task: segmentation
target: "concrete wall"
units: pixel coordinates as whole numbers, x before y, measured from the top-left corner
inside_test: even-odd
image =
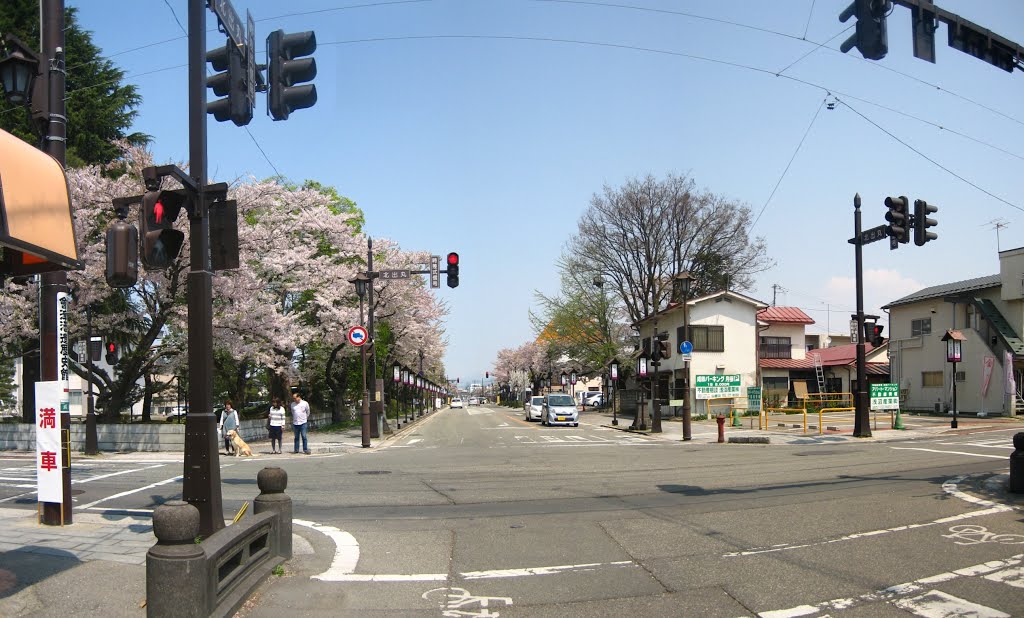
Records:
[[[185,439],[185,423],[152,423],[148,424],[101,424],[97,425],[98,446],[101,451],[114,452],[124,451],[183,452]],[[0,450],[35,450],[35,426],[31,424],[1,423],[0,428]],[[264,419],[242,420],[239,432],[246,441],[269,439]],[[84,451],[85,427],[83,423],[73,423],[71,427],[71,442],[73,451]],[[310,416],[310,427],[314,428],[329,424],[331,417],[329,413],[315,413]],[[284,440],[289,440],[290,426],[286,426]]]

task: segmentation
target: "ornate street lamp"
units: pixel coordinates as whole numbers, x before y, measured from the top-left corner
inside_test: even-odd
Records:
[[[946,361],[952,363],[952,398],[953,418],[951,422],[951,428],[956,429],[958,425],[956,365],[962,360],[962,343],[967,338],[958,330],[947,330],[941,340],[946,342]]]
[[[364,342],[360,349],[360,354],[362,369],[362,395],[361,418],[361,447],[366,448],[371,447],[371,424],[369,404],[369,392],[367,386],[367,373],[366,346],[368,342]],[[363,327],[364,317],[364,297],[367,291],[367,284],[369,277],[364,273],[358,273],[355,278],[348,281],[354,284],[359,301],[359,324]]]
[[[610,372],[609,376],[611,387],[609,391],[609,396],[612,400],[613,412],[613,419],[612,424],[616,426],[618,425],[615,398],[615,391],[619,377],[619,363],[617,359],[613,359],[610,364]]]
[[[0,82],[4,90],[7,101],[14,105],[27,105],[31,102],[32,90],[35,79],[39,74],[39,67],[42,66],[41,56],[26,46],[13,35],[9,34],[5,38],[5,46],[8,52],[7,56],[0,60]]]

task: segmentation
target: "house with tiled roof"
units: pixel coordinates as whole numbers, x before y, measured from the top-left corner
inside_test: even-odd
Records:
[[[964,413],[1015,415],[1024,406],[1018,386],[1024,381],[1024,340],[1020,337],[1024,330],[1024,247],[999,252],[1000,273],[928,287],[884,305],[883,309],[889,311],[890,345],[889,354],[893,382],[899,383],[904,410],[951,410],[954,380],[957,387],[958,411]],[[942,338],[948,330],[958,329],[966,338],[962,344],[961,361],[955,365],[946,361],[946,345]]]
[[[856,345],[852,344],[808,350],[808,339],[805,329],[815,321],[799,308],[771,306],[758,312],[759,332],[759,364],[765,401],[791,401],[797,399],[805,392],[851,393],[856,385]],[[868,342],[867,347],[867,383],[887,381],[888,366],[884,345],[875,350]]]

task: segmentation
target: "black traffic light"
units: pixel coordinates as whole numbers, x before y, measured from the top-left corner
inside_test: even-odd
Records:
[[[883,341],[882,333],[884,328],[884,326],[874,323],[865,323],[866,341],[876,348],[882,345]]]
[[[933,232],[928,231],[928,229],[937,225],[937,221],[928,217],[929,214],[937,212],[938,208],[929,204],[923,200],[915,200],[914,205],[914,241],[917,246],[924,246],[928,241],[937,239],[937,234]]]
[[[184,232],[174,229],[173,225],[188,198],[184,190],[155,190],[144,192],[140,212],[141,261],[147,269],[161,270],[167,268],[178,256],[184,241]]]
[[[908,198],[904,196],[897,197],[887,197],[884,202],[885,206],[889,209],[884,218],[889,222],[887,231],[890,238],[892,238],[901,243],[905,243],[909,242],[910,232],[909,227],[910,223],[909,202]],[[891,245],[893,249],[896,245]]]
[[[459,284],[459,257],[458,253],[452,252],[447,255],[447,285],[451,288],[456,288]]]
[[[118,361],[118,347],[116,343],[117,342],[109,341],[105,344],[105,362],[109,365],[114,366]]]
[[[225,46],[207,52],[207,60],[217,73],[207,78],[207,86],[212,89],[215,95],[221,98],[207,104],[207,112],[220,122],[231,120],[238,126],[248,125],[253,115],[253,102],[248,96],[249,87],[245,59],[245,46],[236,46],[229,39]]]
[[[138,231],[134,225],[129,224],[122,219],[117,219],[106,232],[106,267],[105,276],[107,284],[114,288],[126,288],[134,286],[137,281],[138,269]]]
[[[316,86],[312,84],[294,85],[313,80],[317,73],[315,58],[301,58],[310,55],[316,50],[316,40],[314,31],[286,34],[281,29],[271,33],[267,39],[268,85],[269,89],[268,100],[269,111],[274,120],[286,120],[292,111],[312,107],[317,101]]]
[[[671,347],[669,341],[666,339],[659,339],[656,346],[659,351],[660,358],[663,360],[668,360],[671,356]]]
[[[92,337],[88,343],[88,353],[92,362],[98,362],[101,360],[103,353],[103,347],[101,338],[97,337]]]
[[[886,18],[892,7],[891,0],[854,0],[845,10],[840,13],[839,20],[844,23],[851,17],[856,17],[856,31],[841,45],[840,50],[845,54],[855,46],[865,59],[879,60],[885,57],[887,53],[887,35]]]

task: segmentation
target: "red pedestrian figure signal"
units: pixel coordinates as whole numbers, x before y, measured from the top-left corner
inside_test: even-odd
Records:
[[[163,224],[164,209],[163,201],[157,201],[154,207],[153,211],[154,219],[157,224]]]

